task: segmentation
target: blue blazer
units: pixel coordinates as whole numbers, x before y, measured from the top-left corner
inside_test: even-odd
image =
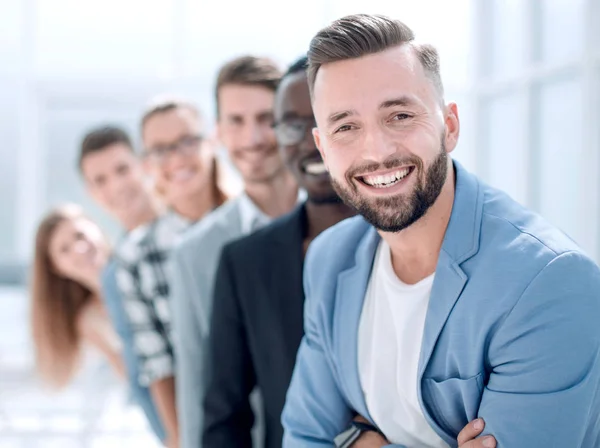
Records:
[[[418,395],[423,413],[433,429],[452,447],[457,447],[456,436],[468,422],[479,416],[486,421],[485,434],[493,434],[502,448],[538,447],[589,448],[600,446],[600,270],[569,238],[532,212],[524,208],[499,191],[487,186],[455,162],[456,188],[453,209],[440,254],[426,318],[418,370]],[[380,240],[377,232],[359,216],[345,221],[325,232],[310,247],[305,266],[305,330],[282,418],[285,434],[283,448],[333,447],[333,437],[346,428],[355,413],[370,419],[359,379],[357,351],[358,324],[377,246]]]

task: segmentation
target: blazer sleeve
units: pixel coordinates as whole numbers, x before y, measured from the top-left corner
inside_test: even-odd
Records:
[[[597,265],[577,252],[569,252],[554,258],[532,281],[491,341],[489,350],[492,370],[483,394],[479,415],[486,421],[485,432],[496,437],[499,447],[521,448],[544,447],[595,447],[598,441],[586,439],[590,427],[598,426],[600,367],[599,361],[600,339],[600,327],[597,320],[600,315],[600,277]]]
[[[208,377],[209,381],[204,403],[204,421],[203,448],[233,447],[244,448],[252,448],[252,430],[254,419],[249,397],[256,384],[256,377],[246,336],[246,332],[236,284],[235,271],[227,246],[223,251],[216,277],[210,331],[209,346]]]
[[[284,431],[283,448],[310,448],[333,447],[333,441],[338,434],[347,428],[353,416],[353,412],[339,389],[336,377],[324,343],[324,319],[319,319],[319,303],[311,288],[311,272],[318,269],[318,261],[314,250],[309,249],[305,263],[304,284],[305,298],[304,327],[305,333],[300,346],[282,417]]]
[[[187,253],[184,246],[178,246],[172,256],[171,274],[172,296],[171,302],[174,336],[174,345],[176,357],[176,391],[180,438],[182,448],[195,448],[201,446],[203,412],[202,405],[205,376],[204,370],[205,366],[204,360],[207,347],[207,338],[206,331],[202,328],[200,316],[198,316],[198,307],[202,300],[200,296],[202,292],[200,285],[203,279],[203,272],[192,272],[200,267],[187,257]]]

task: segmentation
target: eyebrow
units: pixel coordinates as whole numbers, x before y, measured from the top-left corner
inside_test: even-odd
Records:
[[[379,109],[384,109],[393,107],[398,106],[413,106],[417,103],[414,99],[408,96],[402,96],[400,97],[385,101],[379,105]],[[330,114],[327,121],[330,126],[350,116],[356,115],[356,110],[345,110]]]
[[[352,110],[344,110],[346,111],[342,111],[333,113],[328,117],[327,121],[329,125],[335,124],[335,123],[340,121],[348,117],[356,114],[356,111]]]
[[[390,100],[384,101],[384,102],[380,104],[379,109],[384,109],[393,107],[398,106],[402,106],[404,107],[408,106],[412,106],[416,104],[415,100],[408,96],[401,96],[403,97],[395,98]]]

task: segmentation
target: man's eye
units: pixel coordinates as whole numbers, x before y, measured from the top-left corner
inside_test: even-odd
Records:
[[[352,125],[344,125],[340,127],[335,131],[336,133],[340,132],[344,132],[348,131],[352,129]]]

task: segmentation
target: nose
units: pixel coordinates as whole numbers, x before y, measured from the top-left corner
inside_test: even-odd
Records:
[[[366,130],[363,139],[362,147],[363,147],[362,153],[364,159],[372,162],[381,163],[397,152],[397,145],[395,141],[386,134],[383,130],[378,127]]]
[[[254,122],[247,125],[244,135],[245,142],[245,146],[252,147],[261,146],[265,144],[269,139],[269,133],[273,134],[273,130],[265,124]]]
[[[128,183],[125,178],[121,177],[120,177],[113,179],[113,180],[111,185],[113,194],[118,195],[120,195],[127,191]]]
[[[91,247],[88,241],[84,240],[80,240],[76,242],[75,242],[73,246],[73,252],[82,255],[87,254],[90,250]]]
[[[171,173],[175,170],[182,167],[188,167],[192,164],[194,164],[197,162],[189,155],[184,154],[180,151],[174,151],[169,153],[167,157],[163,159],[162,163],[159,166],[159,176],[157,176],[162,178],[164,182],[169,182]]]
[[[128,188],[127,183],[124,179],[119,178],[115,178],[110,181],[107,190],[107,198],[113,206],[116,206],[122,202],[123,197],[127,195]]]

